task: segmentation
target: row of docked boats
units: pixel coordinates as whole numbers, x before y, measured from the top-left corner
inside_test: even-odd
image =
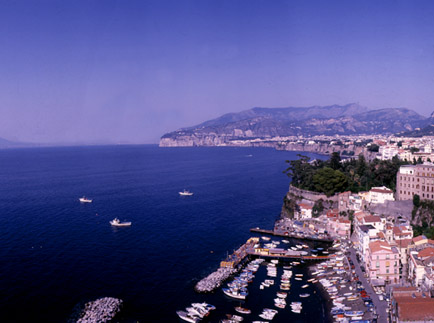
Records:
[[[222,288],[223,293],[229,297],[241,300],[245,300],[248,295],[248,290],[247,288],[248,284],[252,282],[254,277],[254,274],[258,269],[260,265],[265,259],[257,259],[250,262],[242,271],[238,276],[234,278],[232,282],[228,283],[227,288]]]
[[[186,308],[185,311],[177,311],[176,314],[183,320],[192,323],[198,323],[204,318],[209,315],[210,311],[214,310],[217,308],[215,306],[205,303],[192,303],[191,306]]]
[[[336,322],[350,322],[363,320],[365,311],[361,310],[358,301],[360,298],[352,287],[350,277],[346,277],[349,272],[345,259],[346,257],[341,250],[340,252],[336,252],[336,257],[333,258],[316,266],[316,270],[312,274],[321,284],[327,292],[333,303],[331,310],[331,314]],[[334,248],[340,247],[340,244],[334,244]]]

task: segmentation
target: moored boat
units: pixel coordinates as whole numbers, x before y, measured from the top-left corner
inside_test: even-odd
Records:
[[[235,306],[235,311],[236,311],[243,314],[250,314],[251,312],[251,310],[246,308],[244,308],[240,306],[236,307]]]

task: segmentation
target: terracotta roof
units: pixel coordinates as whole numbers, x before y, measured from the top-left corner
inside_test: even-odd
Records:
[[[396,240],[395,243],[396,241],[396,246],[400,248],[407,248],[408,246],[408,245],[412,244],[412,239],[403,239],[401,240]]]
[[[434,248],[432,247],[428,247],[419,251],[418,256],[420,258],[425,258],[429,257],[434,256]]]
[[[430,298],[426,298],[418,297],[414,298],[410,297],[399,297],[396,298],[398,309],[398,316],[400,322],[411,321],[422,321],[434,320],[434,299]]]
[[[372,254],[378,252],[384,251],[387,253],[392,253],[391,247],[388,242],[382,241],[376,241],[369,243],[369,247],[371,255]]]
[[[418,242],[427,238],[423,235],[419,235],[421,236],[414,237],[413,240],[414,242]]]
[[[301,208],[308,209],[312,209],[312,206],[304,203],[300,203],[299,205]]]
[[[372,216],[367,216],[364,218],[364,222],[366,223],[377,222],[381,222],[381,218],[379,216],[375,216],[371,215]]]
[[[388,189],[372,189],[369,191],[373,192],[386,194],[390,194],[394,192],[393,191]]]

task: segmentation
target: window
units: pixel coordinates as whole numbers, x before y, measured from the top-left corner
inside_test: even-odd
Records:
[[[386,267],[389,267],[390,266],[390,262],[388,261],[386,261]]]
[[[376,264],[376,268],[379,268],[380,266],[379,262],[377,260]]]
[[[389,269],[386,269],[386,273],[388,274],[389,273]]]

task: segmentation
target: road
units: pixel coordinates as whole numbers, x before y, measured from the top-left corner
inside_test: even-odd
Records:
[[[387,301],[380,301],[377,294],[373,291],[372,287],[368,282],[363,273],[360,267],[360,265],[356,257],[356,253],[354,248],[350,248],[351,258],[355,266],[355,271],[363,285],[366,291],[372,300],[378,315],[378,323],[388,323],[388,315],[386,311],[387,305]]]

